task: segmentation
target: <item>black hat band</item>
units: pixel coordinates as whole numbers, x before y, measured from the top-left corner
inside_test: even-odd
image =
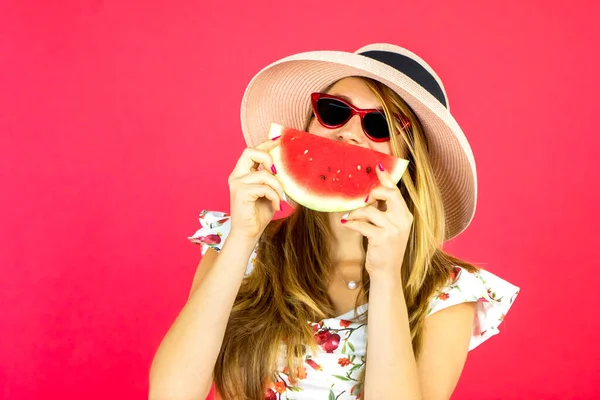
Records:
[[[443,90],[435,78],[429,71],[416,61],[404,55],[392,52],[376,50],[359,53],[359,55],[365,56],[388,65],[404,74],[420,85],[426,90],[447,108],[447,102]]]

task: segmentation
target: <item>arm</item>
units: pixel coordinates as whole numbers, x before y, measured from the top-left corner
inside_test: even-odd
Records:
[[[475,309],[473,305],[458,305],[438,312],[426,319],[422,354],[417,363],[412,347],[408,313],[401,282],[401,266],[393,260],[403,260],[414,218],[396,184],[380,164],[376,170],[382,185],[372,189],[367,198],[367,206],[351,211],[342,220],[346,227],[359,232],[368,239],[365,267],[370,277],[367,360],[365,384],[365,400],[386,399],[447,399],[453,391],[465,361],[473,323]]]
[[[149,400],[205,400],[212,384],[214,367],[221,348],[227,324],[250,257],[264,230],[280,206],[283,190],[281,184],[274,176],[273,160],[269,153],[281,141],[268,139],[253,148],[245,148],[229,178],[231,216],[228,229],[229,233],[218,256],[214,254],[205,260],[210,265],[202,265],[194,280],[192,292],[186,304],[164,338],[154,358],[150,374]]]
[[[408,313],[401,284],[397,284],[392,280],[380,279],[382,280],[372,279],[369,298],[367,358],[365,384],[365,400],[388,399],[423,399],[418,377],[417,367],[412,347],[408,318]]]
[[[204,256],[197,273],[189,299],[159,346],[151,367],[149,399],[154,400],[169,399],[204,400],[208,394],[213,380],[213,369],[222,344],[225,330],[234,301],[242,281],[247,264],[256,243],[230,236],[225,242],[221,251],[218,255],[211,248]]]
[[[424,399],[428,400],[449,399],[457,383],[466,359],[475,311],[475,303],[463,303],[440,311],[426,318],[423,335],[423,349],[417,362],[412,348],[407,309],[401,285],[396,285],[393,280],[376,280],[371,281],[369,307],[367,365],[365,387],[365,400],[394,398],[399,399]]]
[[[426,318],[424,327],[423,338],[424,345],[417,363],[418,373],[424,399],[449,399],[457,384],[466,360],[473,327],[476,306],[476,302],[466,302],[441,310]]]

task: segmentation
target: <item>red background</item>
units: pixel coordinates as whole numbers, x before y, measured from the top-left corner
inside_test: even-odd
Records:
[[[480,186],[478,210],[470,229],[448,245],[450,251],[499,275],[523,289],[501,329],[502,333],[471,352],[454,399],[591,399],[600,397],[597,374],[599,319],[594,317],[599,288],[597,247],[600,194],[600,174],[591,156],[598,150],[598,54],[600,5],[591,1],[512,1],[504,2],[436,1],[340,2],[308,1],[284,6],[284,2],[94,1],[4,1],[0,3],[0,397],[8,399],[147,399],[148,369],[157,346],[186,300],[200,250],[185,239],[197,229],[197,214],[202,208],[228,210],[227,177],[244,146],[239,123],[240,98],[249,79],[266,64],[291,53],[317,49],[341,49],[351,51],[367,43],[385,41],[404,45],[428,61],[444,80],[453,113],[469,137],[477,162]]]

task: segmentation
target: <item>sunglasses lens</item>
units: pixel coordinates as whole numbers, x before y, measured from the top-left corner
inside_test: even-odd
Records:
[[[322,98],[317,101],[317,113],[323,123],[328,126],[336,126],[344,124],[351,116],[351,109],[345,104],[335,99],[326,98]]]
[[[376,139],[382,139],[389,138],[389,128],[384,114],[377,112],[369,112],[364,117],[364,127],[367,134]]]

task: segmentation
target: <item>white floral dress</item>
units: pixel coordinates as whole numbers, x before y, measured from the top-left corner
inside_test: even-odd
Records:
[[[274,400],[337,400],[356,399],[360,389],[357,381],[365,364],[367,337],[367,325],[359,323],[355,318],[355,309],[346,314],[316,322],[309,322],[313,329],[319,350],[318,354],[313,354],[307,346],[304,365],[298,369],[296,381],[290,381],[289,374],[283,358],[280,359],[280,366],[265,394],[265,399]],[[499,333],[498,328],[519,292],[519,288],[485,270],[473,274],[456,266],[450,283],[438,291],[430,303],[428,315],[448,307],[465,302],[477,302],[476,317],[472,332],[469,350],[473,349],[491,337]],[[200,215],[201,228],[192,236],[187,239],[202,246],[202,256],[210,246],[219,252],[230,231],[230,216],[222,212],[203,210]],[[256,252],[253,252],[247,265],[246,276],[252,272]],[[368,303],[359,307],[356,311],[359,315],[368,309]]]

